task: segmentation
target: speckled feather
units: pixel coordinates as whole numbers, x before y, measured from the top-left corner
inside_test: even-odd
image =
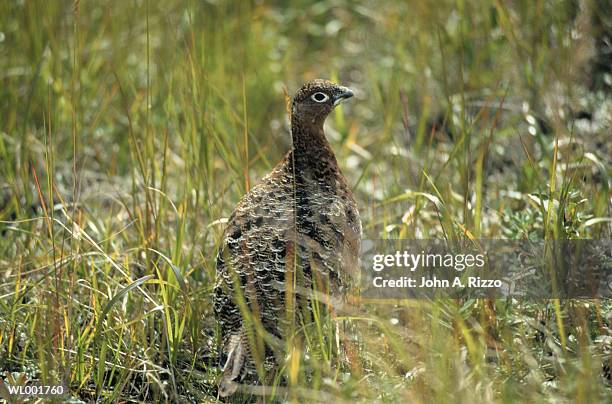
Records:
[[[286,317],[286,289],[287,268],[295,268],[300,280],[299,285],[304,291],[310,288],[313,277],[330,286],[330,293],[341,296],[350,285],[358,264],[361,234],[361,223],[355,201],[323,131],[324,120],[335,105],[335,101],[352,96],[350,90],[325,80],[315,80],[304,85],[295,95],[292,105],[291,128],[293,147],[276,167],[244,196],[230,217],[217,258],[217,276],[214,307],[221,329],[223,344],[224,375],[220,385],[220,396],[232,395],[236,388],[236,384],[255,371],[241,312],[237,303],[235,287],[239,286],[250,311],[259,319],[268,333],[282,341]],[[324,103],[314,101],[312,95],[319,92],[329,95],[329,100]],[[266,362],[273,363],[274,359],[269,349],[265,353]],[[307,306],[307,300],[298,297],[297,307]]]

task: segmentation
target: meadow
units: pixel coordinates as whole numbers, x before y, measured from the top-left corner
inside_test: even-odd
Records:
[[[215,275],[215,257],[226,219],[242,195],[273,167],[291,146],[286,101],[305,80],[324,77],[355,89],[356,97],[335,110],[326,123],[328,138],[356,196],[363,221],[364,239],[611,239],[612,79],[612,25],[608,0],[546,1],[458,0],[387,2],[369,0],[273,1],[0,1],[0,378],[13,384],[64,384],[70,391],[71,402],[216,402],[218,333],[211,302]],[[612,302],[608,299],[444,299],[364,303],[320,326],[293,354],[272,388],[257,395],[262,401],[324,402],[606,402],[612,398]],[[345,352],[339,355],[328,333],[334,322],[343,322]]]

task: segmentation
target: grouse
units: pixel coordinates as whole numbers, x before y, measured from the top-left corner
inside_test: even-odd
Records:
[[[355,200],[324,133],[324,121],[337,104],[353,96],[353,92],[347,88],[319,78],[304,84],[294,96],[291,107],[291,126],[292,148],[267,176],[243,197],[229,218],[217,256],[214,295],[214,311],[220,327],[222,376],[219,386],[219,396],[229,396],[236,391],[239,383],[253,383],[281,360],[275,347],[282,346],[283,337],[288,335],[292,317],[307,323],[309,303],[313,297],[313,290],[321,292],[325,296],[344,296],[351,286],[357,272],[361,240],[361,222]]]

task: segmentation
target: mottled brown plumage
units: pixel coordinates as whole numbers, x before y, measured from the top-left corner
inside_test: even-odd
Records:
[[[323,125],[327,116],[339,102],[354,95],[349,89],[324,80],[314,80],[304,85],[297,93],[292,101],[291,128],[293,147],[276,167],[244,196],[230,217],[217,258],[217,279],[215,287],[215,312],[221,328],[223,376],[219,388],[220,395],[227,396],[235,392],[238,382],[252,382],[256,373],[262,374],[267,369],[256,369],[257,362],[272,365],[282,359],[275,356],[275,341],[279,346],[295,317],[307,322],[310,295],[304,291],[312,290],[314,280],[318,291],[342,296],[350,285],[358,264],[361,233],[361,224],[355,201],[346,180],[340,171],[334,154],[324,134]],[[263,329],[268,336],[264,347],[254,335]]]

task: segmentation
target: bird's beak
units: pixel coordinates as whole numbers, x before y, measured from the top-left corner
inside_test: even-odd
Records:
[[[339,104],[344,100],[353,97],[354,95],[353,91],[348,88],[344,87],[340,87],[338,92],[334,97],[334,101],[333,105],[335,106]]]

